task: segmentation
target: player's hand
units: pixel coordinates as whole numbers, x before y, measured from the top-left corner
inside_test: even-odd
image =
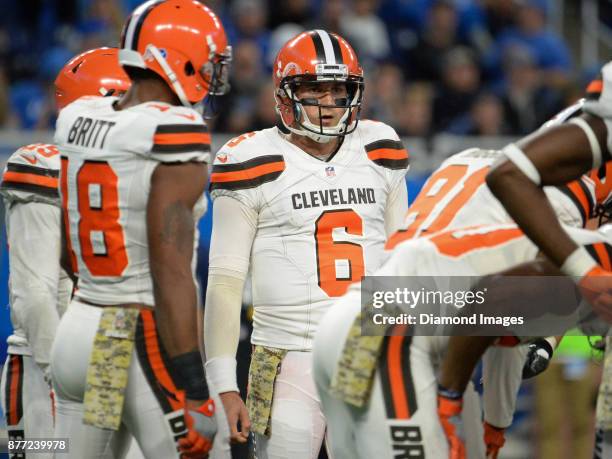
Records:
[[[454,399],[446,397],[438,393],[438,415],[449,445],[449,459],[466,459],[466,451],[462,433],[461,415],[462,407],[462,399]]]
[[[499,452],[505,443],[505,428],[498,428],[489,424],[485,420],[484,425],[484,440],[486,447],[486,459],[497,459]]]
[[[230,430],[230,443],[246,443],[248,439],[251,425],[246,406],[239,393],[237,392],[227,392],[219,394],[219,395],[224,407]],[[240,423],[242,431],[238,430],[238,422]]]
[[[214,400],[210,399],[203,401],[197,401],[185,399],[184,395],[179,394],[179,399],[184,402],[185,419],[187,430],[187,435],[179,440],[179,448],[182,458],[206,458],[212,446],[217,429],[216,421],[214,416],[215,410]]]
[[[523,379],[528,379],[536,376],[546,370],[553,355],[553,349],[550,343],[544,339],[539,339],[528,345],[528,351],[525,362],[523,367],[522,376]]]
[[[612,324],[612,272],[606,270],[599,266],[593,268],[579,281],[578,286],[582,295],[591,305],[598,316],[607,322]]]

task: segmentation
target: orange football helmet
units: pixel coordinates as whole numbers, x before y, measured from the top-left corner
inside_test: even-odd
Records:
[[[102,96],[119,95],[127,91],[131,83],[126,73],[119,64],[117,48],[109,48],[103,47],[90,50],[78,55],[69,61],[59,73],[55,81],[55,98],[57,110],[61,109],[75,100],[83,96]]]
[[[136,8],[126,22],[122,32],[119,59],[122,65],[151,70],[163,78],[178,97],[183,105],[191,107],[199,103],[208,95],[222,95],[228,91],[228,65],[231,60],[231,49],[228,45],[224,29],[219,19],[212,10],[195,0],[150,0]]]
[[[335,137],[342,137],[356,130],[360,112],[364,86],[363,71],[354,51],[347,41],[338,35],[321,30],[313,30],[302,33],[285,44],[277,55],[273,69],[273,79],[275,90],[276,108],[285,127],[298,135],[305,135],[318,142],[325,143]],[[348,97],[335,100],[335,105],[320,105],[316,99],[297,99],[296,90],[299,85],[305,83],[312,84],[318,82],[324,83],[335,82],[345,82]],[[323,108],[346,108],[345,112],[337,125],[332,127],[323,126],[321,122],[317,126],[310,121],[303,107],[308,105]]]

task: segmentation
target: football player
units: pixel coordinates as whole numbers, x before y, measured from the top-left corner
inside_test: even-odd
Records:
[[[1,398],[9,439],[13,440],[53,437],[52,399],[50,395],[50,351],[60,317],[65,310],[72,292],[72,281],[60,266],[61,230],[61,215],[58,185],[60,165],[60,150],[54,145],[38,143],[21,147],[8,159],[3,175],[0,190],[4,203],[9,256],[10,274],[9,288],[11,317],[14,332],[8,339],[8,356],[2,374]],[[55,100],[57,111],[82,96],[120,95],[129,88],[129,79],[118,63],[118,50],[114,48],[99,48],[77,55],[65,65],[55,80]],[[43,454],[39,457],[52,457]]]
[[[344,297],[337,302],[323,318],[314,343],[314,367],[315,379],[328,423],[333,458],[406,457],[448,458],[457,459],[466,457],[465,448],[454,428],[462,407],[452,399],[437,400],[437,384],[432,361],[444,352],[448,338],[420,336],[418,332],[408,335],[400,326],[394,336],[380,337],[361,336],[361,292],[359,284],[355,284]],[[453,276],[454,289],[468,291],[481,277],[518,264],[534,261],[540,250],[513,224],[501,224],[448,230],[405,241],[396,246],[390,257],[374,275],[379,276],[401,276],[407,279],[407,288],[418,291],[422,286],[419,282],[426,275],[438,290],[448,290],[448,281],[442,276]],[[588,250],[612,250],[612,234],[609,225],[596,232],[566,227],[573,239]],[[554,268],[548,261],[533,262],[537,270],[544,265]],[[484,390],[499,391],[498,387],[485,383]],[[497,451],[487,451],[487,457],[496,457]],[[441,413],[439,423],[436,409]],[[495,436],[489,430],[486,435]]]
[[[510,217],[485,184],[486,175],[493,164],[503,156],[502,151],[492,150],[468,149],[449,158],[432,174],[408,211],[404,225],[387,242],[386,248],[391,250],[402,241],[442,230],[484,224],[511,222]],[[498,451],[503,443],[503,430],[511,424],[517,392],[521,382],[523,367],[537,363],[539,355],[532,343],[531,350],[524,346],[491,348],[484,356],[484,380],[491,386],[498,386],[498,391],[488,390],[484,397],[484,435],[487,452]],[[612,173],[612,164],[607,164],[605,168],[585,174],[578,180],[563,186],[545,188],[546,194],[560,221],[572,227],[583,227],[591,219],[595,217],[603,205],[612,197],[612,181],[607,180],[607,175]],[[563,111],[542,127],[542,131],[566,122],[582,114],[584,99]],[[472,450],[477,443],[473,439],[474,429],[471,423],[465,423],[468,449]],[[551,356],[554,345],[547,346],[552,339],[538,341]]]
[[[57,405],[55,436],[71,438],[69,458],[98,458],[112,447],[111,440],[123,426],[136,438],[146,458],[204,457],[209,450],[215,433],[214,408],[206,383],[196,335],[197,295],[194,277],[197,220],[203,213],[205,187],[210,150],[210,134],[198,110],[206,96],[222,93],[227,87],[227,64],[231,56],[223,26],[217,16],[200,2],[189,0],[151,1],[138,6],[124,24],[118,58],[133,84],[121,99],[114,97],[81,99],[69,105],[59,115],[55,137],[61,152],[60,190],[68,239],[67,252],[79,277],[79,287],[61,320],[52,351],[51,365]]]
[[[407,208],[406,174],[409,155],[391,126],[375,121],[359,121],[363,92],[363,72],[353,49],[341,36],[321,30],[311,30],[298,35],[283,46],[273,64],[274,99],[285,130],[275,127],[242,135],[224,145],[215,159],[209,187],[215,203],[204,326],[207,376],[224,403],[233,442],[246,442],[250,430],[255,433],[256,454],[260,458],[317,458],[325,430],[325,421],[311,375],[312,339],[324,312],[351,284],[380,266],[386,237],[398,227]],[[235,352],[238,342],[240,309],[244,280],[251,269],[254,310],[253,352],[246,409],[237,389]]]

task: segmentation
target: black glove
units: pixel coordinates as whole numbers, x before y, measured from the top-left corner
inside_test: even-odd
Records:
[[[546,370],[553,355],[553,349],[551,344],[546,340],[541,338],[528,345],[528,351],[524,365],[522,375],[522,379],[528,379],[536,376]]]

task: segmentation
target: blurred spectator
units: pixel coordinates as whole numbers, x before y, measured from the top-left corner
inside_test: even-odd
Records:
[[[269,27],[273,29],[284,23],[306,24],[312,18],[312,2],[309,0],[284,0],[280,2],[276,0],[268,0],[269,20]]]
[[[442,83],[439,87],[434,102],[434,121],[436,130],[444,130],[456,119],[467,113],[477,96],[480,88],[480,70],[476,64],[474,54],[469,48],[458,47],[446,53],[442,60],[443,64]]]
[[[593,433],[594,403],[598,382],[595,365],[592,361],[592,352],[586,336],[570,336],[579,331],[573,330],[564,337],[555,353],[549,368],[535,379],[536,416],[539,433],[539,457],[561,459],[589,459],[593,457]]]
[[[504,106],[505,117],[513,135],[526,135],[533,131],[563,108],[563,102],[560,93],[544,84],[544,74],[537,68],[535,60],[527,48],[515,47],[508,49],[505,58],[506,79],[502,98]]]
[[[267,82],[267,76],[264,72],[263,65],[263,59],[260,48],[255,41],[244,40],[238,43],[234,48],[231,77],[231,90],[229,94],[223,97],[220,103],[221,112],[217,121],[215,129],[231,132],[246,132],[253,122],[257,95],[260,87]]]
[[[276,56],[285,43],[292,39],[304,31],[304,28],[300,25],[292,23],[288,23],[278,27],[272,32],[270,36],[268,49],[265,61],[268,71],[272,71],[272,67],[276,58]]]
[[[321,11],[320,16],[309,22],[307,28],[312,29],[320,28],[329,32],[340,33],[340,21],[347,9],[345,0],[325,0],[321,6]]]
[[[253,117],[251,125],[248,129],[250,131],[260,130],[272,127],[279,121],[275,110],[276,103],[273,92],[274,91],[274,87],[271,81],[260,87],[255,101],[255,105]]]
[[[236,0],[231,7],[231,16],[233,23],[228,25],[226,28],[230,44],[236,46],[245,40],[255,42],[259,48],[259,56],[266,56],[269,44],[270,34],[266,27],[267,13],[267,6],[264,0]]]
[[[546,73],[546,79],[549,85],[561,85],[566,83],[571,69],[571,60],[569,50],[561,38],[546,27],[546,0],[523,0],[518,8],[516,18],[516,25],[500,35],[489,59],[489,64],[495,74],[503,60],[508,48],[519,46],[528,47],[535,60],[535,65]]]
[[[436,83],[440,82],[442,78],[443,56],[458,44],[457,30],[458,24],[457,12],[451,2],[440,0],[433,5],[427,17],[427,22],[422,34],[413,48],[408,52],[405,62],[405,73],[409,79],[429,81]]]
[[[488,92],[484,92],[477,97],[468,114],[454,121],[447,130],[448,132],[459,135],[480,136],[501,136],[508,135],[510,131],[504,120],[504,109],[501,100],[495,94]]]
[[[508,28],[513,27],[516,23],[518,4],[517,0],[482,0],[482,2],[486,18],[486,24],[491,35],[497,36]]]
[[[397,66],[391,63],[385,63],[378,67],[374,75],[366,78],[366,85],[364,107],[365,117],[384,122],[393,125],[398,106],[402,103],[400,95],[403,93],[404,82],[402,72]]]
[[[340,33],[354,48],[364,69],[373,64],[373,61],[381,60],[387,57],[390,53],[390,46],[386,28],[383,22],[375,13],[378,4],[378,0],[352,0],[352,9],[340,17]]]
[[[433,92],[430,85],[423,83],[416,83],[407,87],[402,98],[402,103],[397,106],[396,122],[393,126],[401,136],[428,137],[432,134],[432,125],[433,113],[432,106]]]

